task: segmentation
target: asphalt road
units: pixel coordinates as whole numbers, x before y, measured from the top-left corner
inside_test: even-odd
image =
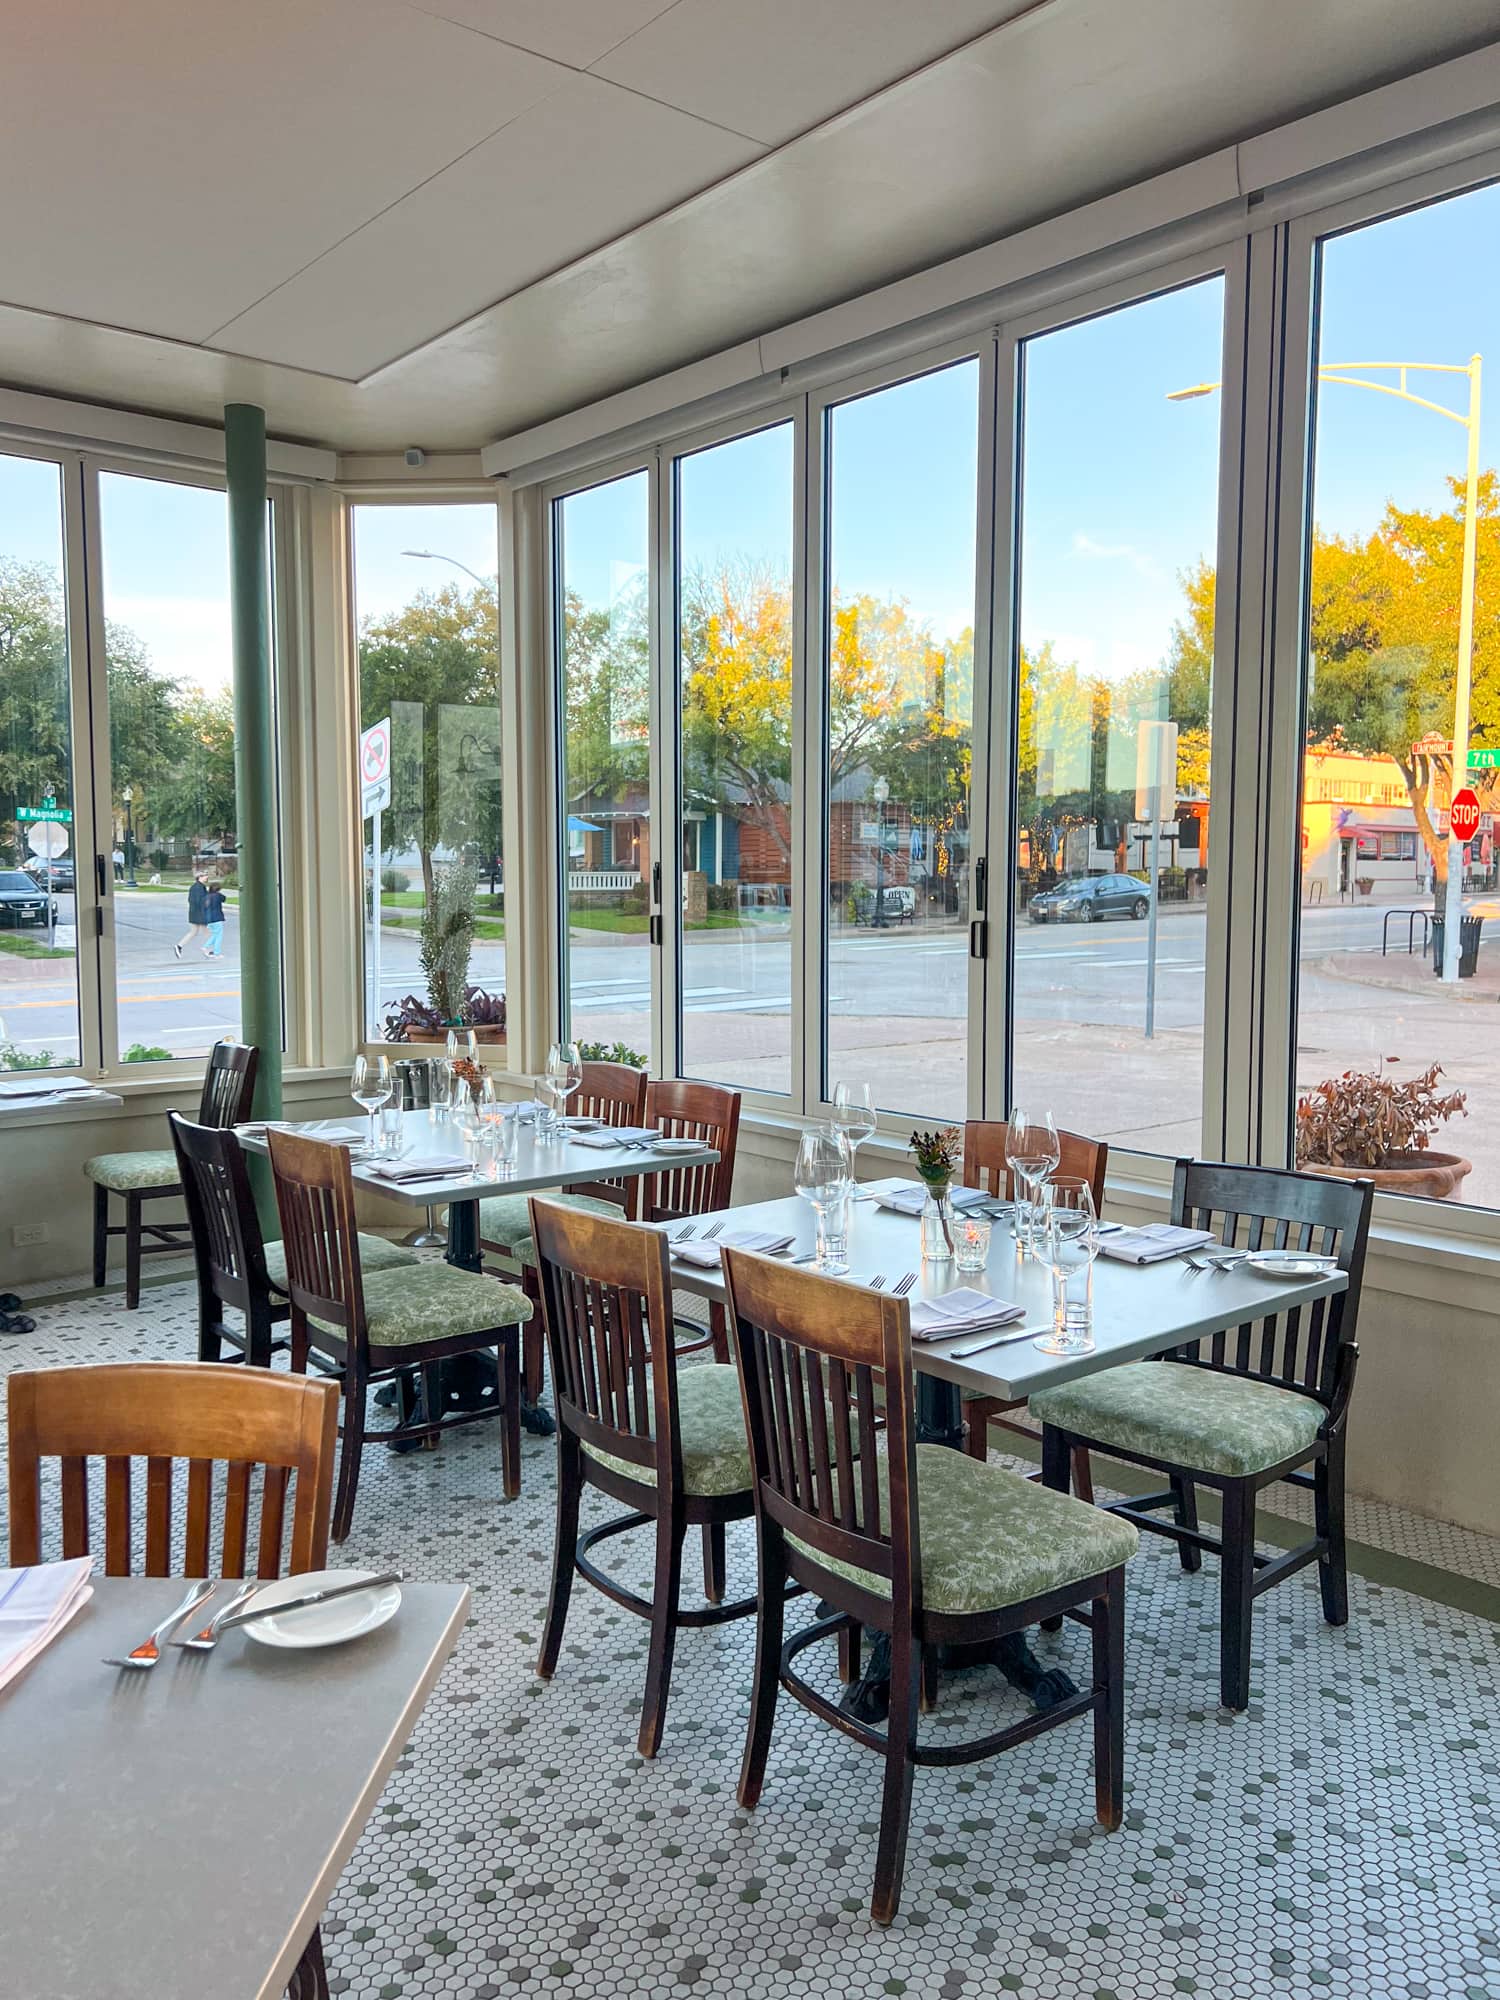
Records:
[[[205,961],[195,944],[177,961],[171,948],[185,928],[184,898],[121,889],[116,897],[120,1045],[140,1043],[186,1054],[204,1049],[239,1018],[238,913],[230,908],[222,959]],[[1118,919],[1095,925],[1021,926],[1016,942],[1018,1017],[1143,1029],[1149,925]],[[843,1018],[961,1020],[967,1012],[967,931],[917,927],[843,933],[830,945],[831,1013]],[[684,950],[684,1012],[724,1018],[787,1015],[790,1010],[790,940],[784,924],[758,929],[691,933]],[[28,1052],[49,1049],[61,1057],[76,1048],[76,998],[72,962],[19,959],[0,952],[0,1037]],[[575,1026],[586,1034],[590,1018],[648,1017],[651,955],[643,938],[573,936],[570,964]],[[1164,912],[1158,930],[1156,1022],[1162,1030],[1201,1025],[1204,958],[1203,911]],[[1314,960],[1333,950],[1379,949],[1382,909],[1371,906],[1304,911],[1301,957]],[[420,986],[416,936],[387,929],[382,940],[381,999],[388,1004]],[[1349,1005],[1349,984],[1304,974],[1303,1006]],[[482,984],[504,986],[504,944],[479,944],[471,975]],[[61,897],[59,922],[72,923],[71,898]]]

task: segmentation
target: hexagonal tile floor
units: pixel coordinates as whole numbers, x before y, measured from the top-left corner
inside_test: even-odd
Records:
[[[652,1766],[634,1754],[646,1628],[579,1583],[557,1678],[543,1686],[532,1671],[552,1560],[552,1446],[528,1439],[522,1499],[500,1501],[498,1439],[483,1425],[409,1458],[368,1452],[355,1529],[340,1559],[469,1583],[473,1618],[336,1893],[325,1927],[333,1991],[359,2000],[559,1994],[586,2000],[687,1991],[793,2000],[836,1994],[1020,1995],[1029,2000],[1168,2000],[1168,1996],[1500,2000],[1500,1728],[1493,1696],[1500,1668],[1495,1592],[1479,1581],[1443,1601],[1391,1582],[1388,1557],[1352,1578],[1352,1624],[1340,1632],[1322,1624],[1315,1579],[1298,1576],[1257,1605],[1253,1709],[1233,1718],[1215,1708],[1217,1605],[1212,1565],[1188,1578],[1167,1543],[1148,1544],[1130,1569],[1127,1824],[1109,1837],[1093,1823],[1089,1728],[1075,1723],[982,1766],[917,1773],[903,1909],[887,1933],[867,1921],[879,1762],[787,1701],[780,1707],[762,1805],[742,1812],[734,1796],[750,1676],[750,1624],[680,1635],[664,1747]],[[36,1333],[0,1344],[0,1369],[192,1353],[193,1289],[171,1278],[128,1315],[117,1296],[35,1298]],[[995,1674],[985,1671],[947,1678],[931,1731],[969,1735],[1023,1709]],[[1038,1647],[1082,1670],[1085,1635],[1064,1633]],[[738,1587],[749,1587],[749,1537],[730,1532]],[[621,1567],[639,1583],[650,1553],[619,1543]],[[1432,1561],[1433,1536],[1396,1525]],[[1474,1553],[1468,1574],[1496,1573]]]

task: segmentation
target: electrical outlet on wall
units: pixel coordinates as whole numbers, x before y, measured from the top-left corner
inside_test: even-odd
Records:
[[[11,1232],[13,1246],[18,1248],[45,1243],[49,1235],[48,1226],[41,1222],[14,1225]]]

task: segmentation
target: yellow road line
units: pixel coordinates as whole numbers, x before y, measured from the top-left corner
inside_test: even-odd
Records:
[[[155,994],[131,995],[122,994],[117,997],[119,1006],[150,1004],[165,1002],[239,1000],[239,989],[220,989],[211,993],[197,992],[178,992]],[[72,988],[63,989],[59,999],[12,1002],[0,1002],[5,1013],[52,1007],[67,1003],[72,996]]]

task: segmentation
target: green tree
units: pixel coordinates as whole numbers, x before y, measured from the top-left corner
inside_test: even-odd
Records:
[[[50,791],[66,804],[70,802],[68,743],[69,696],[66,640],[60,595],[54,573],[44,565],[0,560],[0,834],[18,856],[23,847],[15,815],[19,805],[36,803]]]
[[[170,719],[170,781],[148,792],[149,822],[155,832],[192,841],[211,835],[223,848],[236,845],[233,696],[227,689],[211,692],[191,687],[173,696]]]

